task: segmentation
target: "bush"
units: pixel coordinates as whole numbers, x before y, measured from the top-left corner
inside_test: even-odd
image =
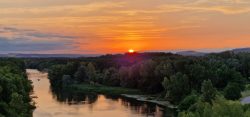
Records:
[[[248,84],[245,86],[245,90],[250,90],[250,84]]]
[[[200,102],[200,101],[195,104],[194,105],[191,110],[190,108],[189,111],[184,111],[179,113],[179,117],[249,117],[249,113],[248,109],[246,112],[243,108],[243,105],[239,104],[241,103],[237,101],[229,101],[224,99],[220,97],[219,97],[211,104],[204,102]]]
[[[238,100],[242,95],[241,94],[241,90],[239,86],[237,84],[233,83],[229,83],[225,89],[224,90],[224,96],[226,99],[233,100]]]
[[[183,111],[184,110],[188,110],[190,106],[191,106],[197,102],[199,98],[196,94],[192,94],[188,96],[181,101],[178,107],[179,110]]]

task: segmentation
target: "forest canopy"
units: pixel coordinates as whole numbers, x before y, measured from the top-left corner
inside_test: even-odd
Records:
[[[18,59],[4,58],[0,58],[0,117],[31,117],[34,107],[31,103],[30,93],[32,90],[31,82],[27,79],[26,71],[25,68],[25,64],[22,60]]]

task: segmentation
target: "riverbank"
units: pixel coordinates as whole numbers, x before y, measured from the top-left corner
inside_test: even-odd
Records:
[[[101,85],[95,85],[84,83],[82,84],[77,84],[71,85],[68,87],[72,90],[79,92],[85,92],[98,93],[110,95],[118,95],[123,97],[128,98],[134,99],[138,101],[151,103],[156,104],[160,106],[167,107],[167,108],[176,109],[177,107],[173,105],[169,102],[162,99],[159,99],[159,97],[153,95],[149,95],[142,92],[136,89],[125,88],[119,87],[113,87]]]
[[[148,95],[136,95],[122,94],[121,96],[128,98],[134,99],[138,101],[153,103],[158,105],[172,109],[177,109],[177,106],[172,105],[169,101],[165,101],[160,99],[157,99],[157,97]]]
[[[160,107],[154,105],[148,104],[134,100],[127,99],[119,96],[105,95],[99,93],[93,94],[89,92],[82,93],[84,89],[78,90],[80,92],[73,92],[77,90],[71,88],[65,87],[60,90],[53,92],[50,87],[50,83],[47,74],[34,70],[35,71],[30,71],[29,75],[29,79],[32,80],[34,88],[34,94],[39,98],[34,98],[35,103],[36,101],[37,108],[34,110],[33,115],[35,117],[75,117],[83,117],[81,116],[88,117],[111,117],[118,113],[119,117],[145,117],[149,115],[159,117],[163,117],[165,113],[164,109]],[[112,89],[115,87],[97,86],[91,86],[88,84],[83,85],[79,84],[81,88],[83,88],[87,91],[93,91],[98,87],[103,88],[107,91],[116,90],[121,90],[115,92],[126,92],[135,93],[138,92],[133,90],[127,89],[122,90],[118,88]],[[95,92],[101,92],[100,90]]]
[[[97,85],[91,84],[84,83],[80,84],[75,84],[68,86],[71,90],[82,92],[100,93],[102,94],[113,95],[130,94],[140,94],[140,95],[144,94],[144,93],[136,89],[125,88],[119,87],[114,87],[101,85]]]

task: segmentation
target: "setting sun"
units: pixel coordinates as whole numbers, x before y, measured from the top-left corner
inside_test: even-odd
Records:
[[[129,49],[128,51],[129,53],[133,53],[136,52],[132,49]]]

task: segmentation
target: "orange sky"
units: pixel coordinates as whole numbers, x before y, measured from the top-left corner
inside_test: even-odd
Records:
[[[124,52],[131,48],[140,51],[157,51],[180,50],[215,50],[250,46],[250,0],[183,0],[181,1],[173,0],[84,0],[2,0],[0,2],[0,53],[13,52],[50,53],[80,53],[89,54],[112,53],[117,53]]]

